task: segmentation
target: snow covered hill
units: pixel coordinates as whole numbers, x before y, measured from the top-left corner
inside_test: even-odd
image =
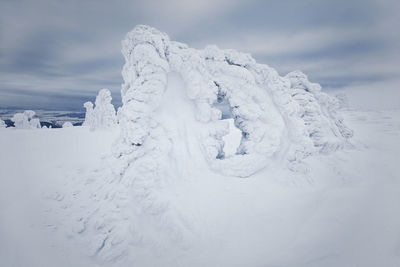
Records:
[[[122,106],[118,111],[118,125],[92,131],[87,126],[58,129],[0,129],[0,237],[0,265],[9,266],[297,266],[400,266],[400,174],[396,159],[400,151],[400,111],[374,111],[340,110],[337,99],[321,91],[320,85],[308,82],[306,74],[296,71],[282,77],[272,68],[255,62],[249,55],[212,46],[197,50],[169,40],[168,36],[151,27],[139,25],[122,42],[126,63],[123,69]]]

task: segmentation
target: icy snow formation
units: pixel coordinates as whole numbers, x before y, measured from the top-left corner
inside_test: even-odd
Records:
[[[286,153],[290,166],[294,166],[307,156],[320,151],[328,152],[344,144],[352,134],[335,112],[337,100],[322,92],[320,86],[309,82],[305,74],[297,70],[281,78],[276,71],[266,65],[258,64],[250,55],[232,50],[222,50],[214,46],[209,46],[202,50],[193,49],[184,44],[170,41],[166,34],[147,26],[139,25],[125,37],[122,51],[126,61],[122,74],[125,82],[122,89],[123,105],[120,112],[121,134],[117,151],[119,157],[128,156],[130,162],[138,157],[126,155],[142,154],[146,150],[142,147],[151,138],[153,134],[163,128],[163,124],[156,121],[157,109],[160,105],[167,86],[169,73],[179,73],[185,84],[187,97],[192,104],[197,121],[203,124],[204,132],[199,133],[205,157],[212,169],[227,175],[247,177],[267,166],[276,155]],[[217,107],[221,102],[228,112],[225,116],[233,116],[236,125],[242,132],[242,139],[235,155],[228,157],[224,157],[222,137],[228,133],[228,124],[221,120],[224,109]]]
[[[334,150],[343,144],[341,137],[346,139],[352,136],[352,131],[344,125],[342,117],[341,119],[336,112],[340,105],[338,99],[321,92],[321,88],[319,84],[309,82],[306,75],[299,71],[295,71],[286,75],[285,78],[289,79],[291,86],[291,97],[297,102],[301,108],[298,113],[304,122],[309,137],[312,141],[314,146],[322,152]]]
[[[83,124],[85,126],[89,126],[91,130],[102,129],[106,129],[111,127],[116,124],[116,115],[114,106],[111,103],[112,98],[111,93],[108,89],[101,89],[98,94],[95,101],[95,106],[93,109],[93,104],[89,101],[84,103],[84,107],[86,108],[85,120]]]
[[[85,119],[82,125],[85,126],[91,127],[92,124],[93,126],[94,120],[93,107],[93,103],[89,101],[88,101],[83,104],[84,108],[85,106],[86,111],[85,115]]]
[[[122,52],[126,61],[122,71],[124,81],[121,92],[123,105],[118,111],[120,134],[113,146],[113,157],[90,177],[87,182],[93,186],[88,200],[98,203],[93,211],[84,211],[74,220],[77,225],[74,231],[81,235],[91,235],[91,255],[106,261],[117,261],[128,254],[137,261],[154,259],[154,250],[161,254],[164,248],[187,248],[194,232],[191,218],[181,216],[175,192],[183,180],[200,179],[204,176],[212,177],[220,175],[239,177],[248,177],[264,168],[282,162],[293,171],[303,171],[302,160],[313,153],[329,152],[342,146],[351,135],[351,131],[345,127],[342,120],[335,112],[337,101],[324,93],[318,85],[310,83],[302,72],[293,72],[282,78],[273,68],[257,63],[250,55],[231,50],[222,50],[213,45],[201,50],[193,49],[184,44],[171,41],[167,35],[151,27],[139,25],[126,35],[122,43]],[[96,108],[90,102],[84,103],[87,111],[84,125],[92,127],[98,123],[98,113],[105,106],[109,107],[102,116],[114,115],[108,91],[101,91],[96,100]],[[232,118],[236,127],[241,131],[241,140],[235,153],[224,153],[224,138],[229,132],[229,122],[225,118]],[[148,256],[144,248],[153,247]],[[134,252],[129,250],[129,246],[135,246]]]
[[[32,118],[35,116],[35,112],[31,110],[27,110],[22,113],[16,113],[11,119],[14,123],[14,127],[18,129],[30,129],[41,128],[40,124],[40,120],[37,118]]]

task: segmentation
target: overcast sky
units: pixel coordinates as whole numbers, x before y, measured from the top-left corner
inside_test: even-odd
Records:
[[[259,63],[265,63],[277,69],[281,76],[292,70],[299,69],[306,73],[311,81],[318,82],[327,90],[350,90],[371,101],[386,101],[397,106],[400,86],[400,1],[390,0],[288,0],[272,1],[250,0],[165,0],[153,1],[117,0],[113,1],[103,0],[0,0],[0,107],[20,107],[34,109],[42,108],[75,110],[82,108],[83,102],[93,99],[100,88],[110,88],[116,105],[120,102],[121,69],[124,63],[120,50],[120,42],[126,33],[138,24],[147,24],[167,33],[171,39],[186,43],[195,48],[202,48],[208,44],[215,44],[222,48],[231,48],[251,53]]]

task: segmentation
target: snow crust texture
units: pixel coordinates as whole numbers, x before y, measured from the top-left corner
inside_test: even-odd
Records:
[[[105,129],[113,127],[117,122],[116,114],[114,106],[111,103],[112,98],[109,89],[101,89],[98,94],[95,101],[95,107],[91,101],[83,103],[86,110],[85,119],[83,125],[88,127],[92,130],[101,129]]]

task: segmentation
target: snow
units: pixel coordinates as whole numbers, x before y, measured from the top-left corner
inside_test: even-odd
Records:
[[[73,124],[71,122],[67,121],[68,122],[63,123],[62,128],[74,127],[73,126]]]
[[[52,128],[61,128],[63,123],[70,121],[74,125],[81,125],[84,120],[85,113],[80,111],[66,110],[48,110],[34,109],[35,117],[39,118],[41,126],[45,126],[47,127],[52,126]],[[11,119],[15,113],[23,113],[25,110],[17,109],[12,109],[8,108],[0,107],[0,118],[9,124]]]
[[[169,201],[169,208],[181,213],[175,219],[184,220],[190,234],[189,243],[182,248],[173,243],[166,247],[160,242],[157,249],[126,242],[127,255],[135,255],[134,260],[126,256],[115,262],[107,262],[106,265],[127,266],[134,261],[137,266],[351,266],[397,266],[400,262],[400,217],[398,210],[400,199],[400,173],[397,162],[397,156],[400,151],[400,110],[388,111],[351,111],[341,112],[354,132],[355,149],[345,149],[334,154],[309,157],[306,162],[312,167],[308,175],[286,171],[284,164],[261,172],[247,179],[240,179],[218,175],[205,169],[202,163],[183,156],[175,174],[182,173],[183,181],[179,180],[163,189],[160,194]],[[102,184],[103,175],[99,172],[108,152],[119,133],[117,128],[113,131],[90,131],[83,126],[63,129],[0,131],[1,184],[0,205],[0,253],[3,266],[99,266],[103,260],[89,257],[88,246],[96,235],[96,230],[86,226],[90,233],[72,234],[80,231],[78,218],[83,217],[84,221],[91,217],[91,209],[108,208],[83,195],[102,191],[92,184]],[[132,226],[140,224],[143,232],[153,230],[158,239],[162,238],[163,229],[151,227],[146,219],[142,222],[131,222]],[[103,213],[112,219],[123,215],[117,212]],[[123,226],[123,221],[116,220],[114,226],[116,230]],[[177,153],[190,153],[185,148],[175,147]],[[115,198],[122,197],[125,189],[122,185]],[[179,122],[177,128],[171,125],[170,131],[179,131]],[[178,140],[183,136],[177,135],[174,140]],[[24,168],[20,168],[20,162],[24,162]],[[108,189],[117,189],[110,184]],[[160,224],[169,222],[160,220]]]
[[[149,26],[139,25],[128,33],[122,43],[122,52],[126,61],[122,71],[124,82],[121,93],[123,105],[119,113],[121,132],[114,154],[127,164],[136,159],[135,155],[145,149],[141,147],[152,133],[162,130],[164,123],[156,123],[157,111],[168,85],[168,73],[178,73],[185,87],[187,100],[194,108],[194,116],[198,122],[203,122],[200,140],[207,162],[215,171],[234,176],[248,177],[273,163],[277,155],[284,153],[288,164],[293,171],[301,169],[303,159],[316,152],[330,153],[348,144],[348,139],[352,136],[352,132],[337,115],[338,100],[322,92],[319,85],[309,82],[306,75],[297,70],[281,78],[275,70],[266,65],[258,64],[250,55],[232,50],[222,50],[215,46],[208,46],[203,50],[193,49],[184,44],[171,41],[167,35]],[[228,133],[228,125],[220,120],[228,110],[236,125],[242,132],[242,139],[236,153],[228,158],[223,155],[223,136]]]
[[[101,89],[94,104],[85,102],[86,114],[84,126],[55,129],[20,129],[0,131],[0,265],[11,266],[297,266],[400,266],[400,212],[400,173],[397,162],[400,146],[400,110],[385,110],[365,111],[340,108],[343,102],[325,93],[318,84],[310,82],[305,74],[297,70],[283,77],[267,65],[258,64],[250,55],[213,46],[198,50],[170,40],[166,34],[147,26],[139,25],[122,41],[122,52],[126,61],[122,71],[124,81],[121,92],[123,104],[116,117],[108,89]],[[26,125],[34,114],[28,112],[26,116],[18,115],[16,119]]]
[[[229,119],[225,120],[228,121],[229,125],[229,133],[223,136],[224,145],[223,149],[225,157],[229,157],[235,155],[237,151],[238,146],[239,147],[242,136],[242,132],[235,126],[234,121],[233,119]]]
[[[90,126],[94,124],[93,103],[89,101],[88,101],[83,104],[83,105],[86,110],[85,115],[85,119],[82,125],[85,126],[92,127]]]
[[[18,129],[30,129],[41,128],[39,119],[38,118],[34,118],[35,114],[35,112],[31,110],[27,110],[22,113],[16,113],[11,119],[12,122],[14,122],[14,127]]]
[[[89,101],[84,103],[84,106],[86,110],[85,117],[83,124],[83,126],[88,126],[92,131],[100,129],[105,129],[113,127],[117,122],[116,114],[114,106],[110,103],[112,99],[110,89],[101,89],[98,94],[95,101],[95,106],[93,106],[93,103]]]

